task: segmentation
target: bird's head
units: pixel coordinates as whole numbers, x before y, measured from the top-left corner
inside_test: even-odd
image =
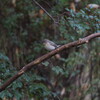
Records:
[[[44,39],[42,42],[44,45],[50,41],[48,39]]]

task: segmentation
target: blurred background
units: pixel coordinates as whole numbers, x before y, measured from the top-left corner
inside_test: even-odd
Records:
[[[100,0],[35,0],[52,16],[53,20],[37,5],[34,2],[34,0],[0,0],[0,86],[2,85],[25,65],[29,63],[39,57],[49,52],[44,49],[43,45],[41,41],[44,39],[49,39],[60,45],[69,43],[70,42],[75,41],[79,39],[94,33],[100,32]],[[59,53],[61,58],[52,57],[45,61],[35,66],[30,70],[10,85],[7,89],[0,93],[0,100],[100,100],[100,38],[96,38],[88,43],[74,48],[66,49]],[[88,4],[94,4],[97,6],[91,5]]]

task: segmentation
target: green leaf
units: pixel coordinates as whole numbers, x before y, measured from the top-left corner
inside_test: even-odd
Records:
[[[49,90],[44,84],[41,83],[37,84],[39,83],[34,83],[30,86],[30,90],[32,94],[33,93],[36,95],[42,97],[40,96],[44,97],[42,96],[47,96],[51,94],[51,92]]]
[[[49,62],[47,61],[45,62],[42,63],[42,64],[47,67],[49,64]]]
[[[64,73],[63,69],[58,66],[56,66],[51,69],[57,74],[62,73],[60,74],[64,74]]]

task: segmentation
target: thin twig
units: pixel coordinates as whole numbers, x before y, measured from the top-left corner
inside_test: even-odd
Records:
[[[50,18],[55,22],[53,23],[57,23],[53,17],[40,5],[36,0],[32,0],[35,4],[39,6]]]

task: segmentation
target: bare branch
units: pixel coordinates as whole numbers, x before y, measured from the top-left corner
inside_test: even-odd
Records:
[[[66,49],[80,45],[85,44],[83,43],[87,43],[92,39],[98,37],[100,37],[100,33],[94,33],[96,34],[92,34],[86,37],[73,42],[71,42],[67,44],[63,45],[60,47],[42,56],[38,58],[30,63],[26,65],[17,73],[6,82],[0,87],[0,92],[4,90],[13,82],[27,71],[33,67],[34,66],[44,61],[45,60],[46,60],[51,57],[58,53],[59,52],[65,49]]]
[[[39,6],[50,18],[55,22],[53,23],[57,23],[53,17],[40,5],[36,0],[32,0],[35,4]]]

